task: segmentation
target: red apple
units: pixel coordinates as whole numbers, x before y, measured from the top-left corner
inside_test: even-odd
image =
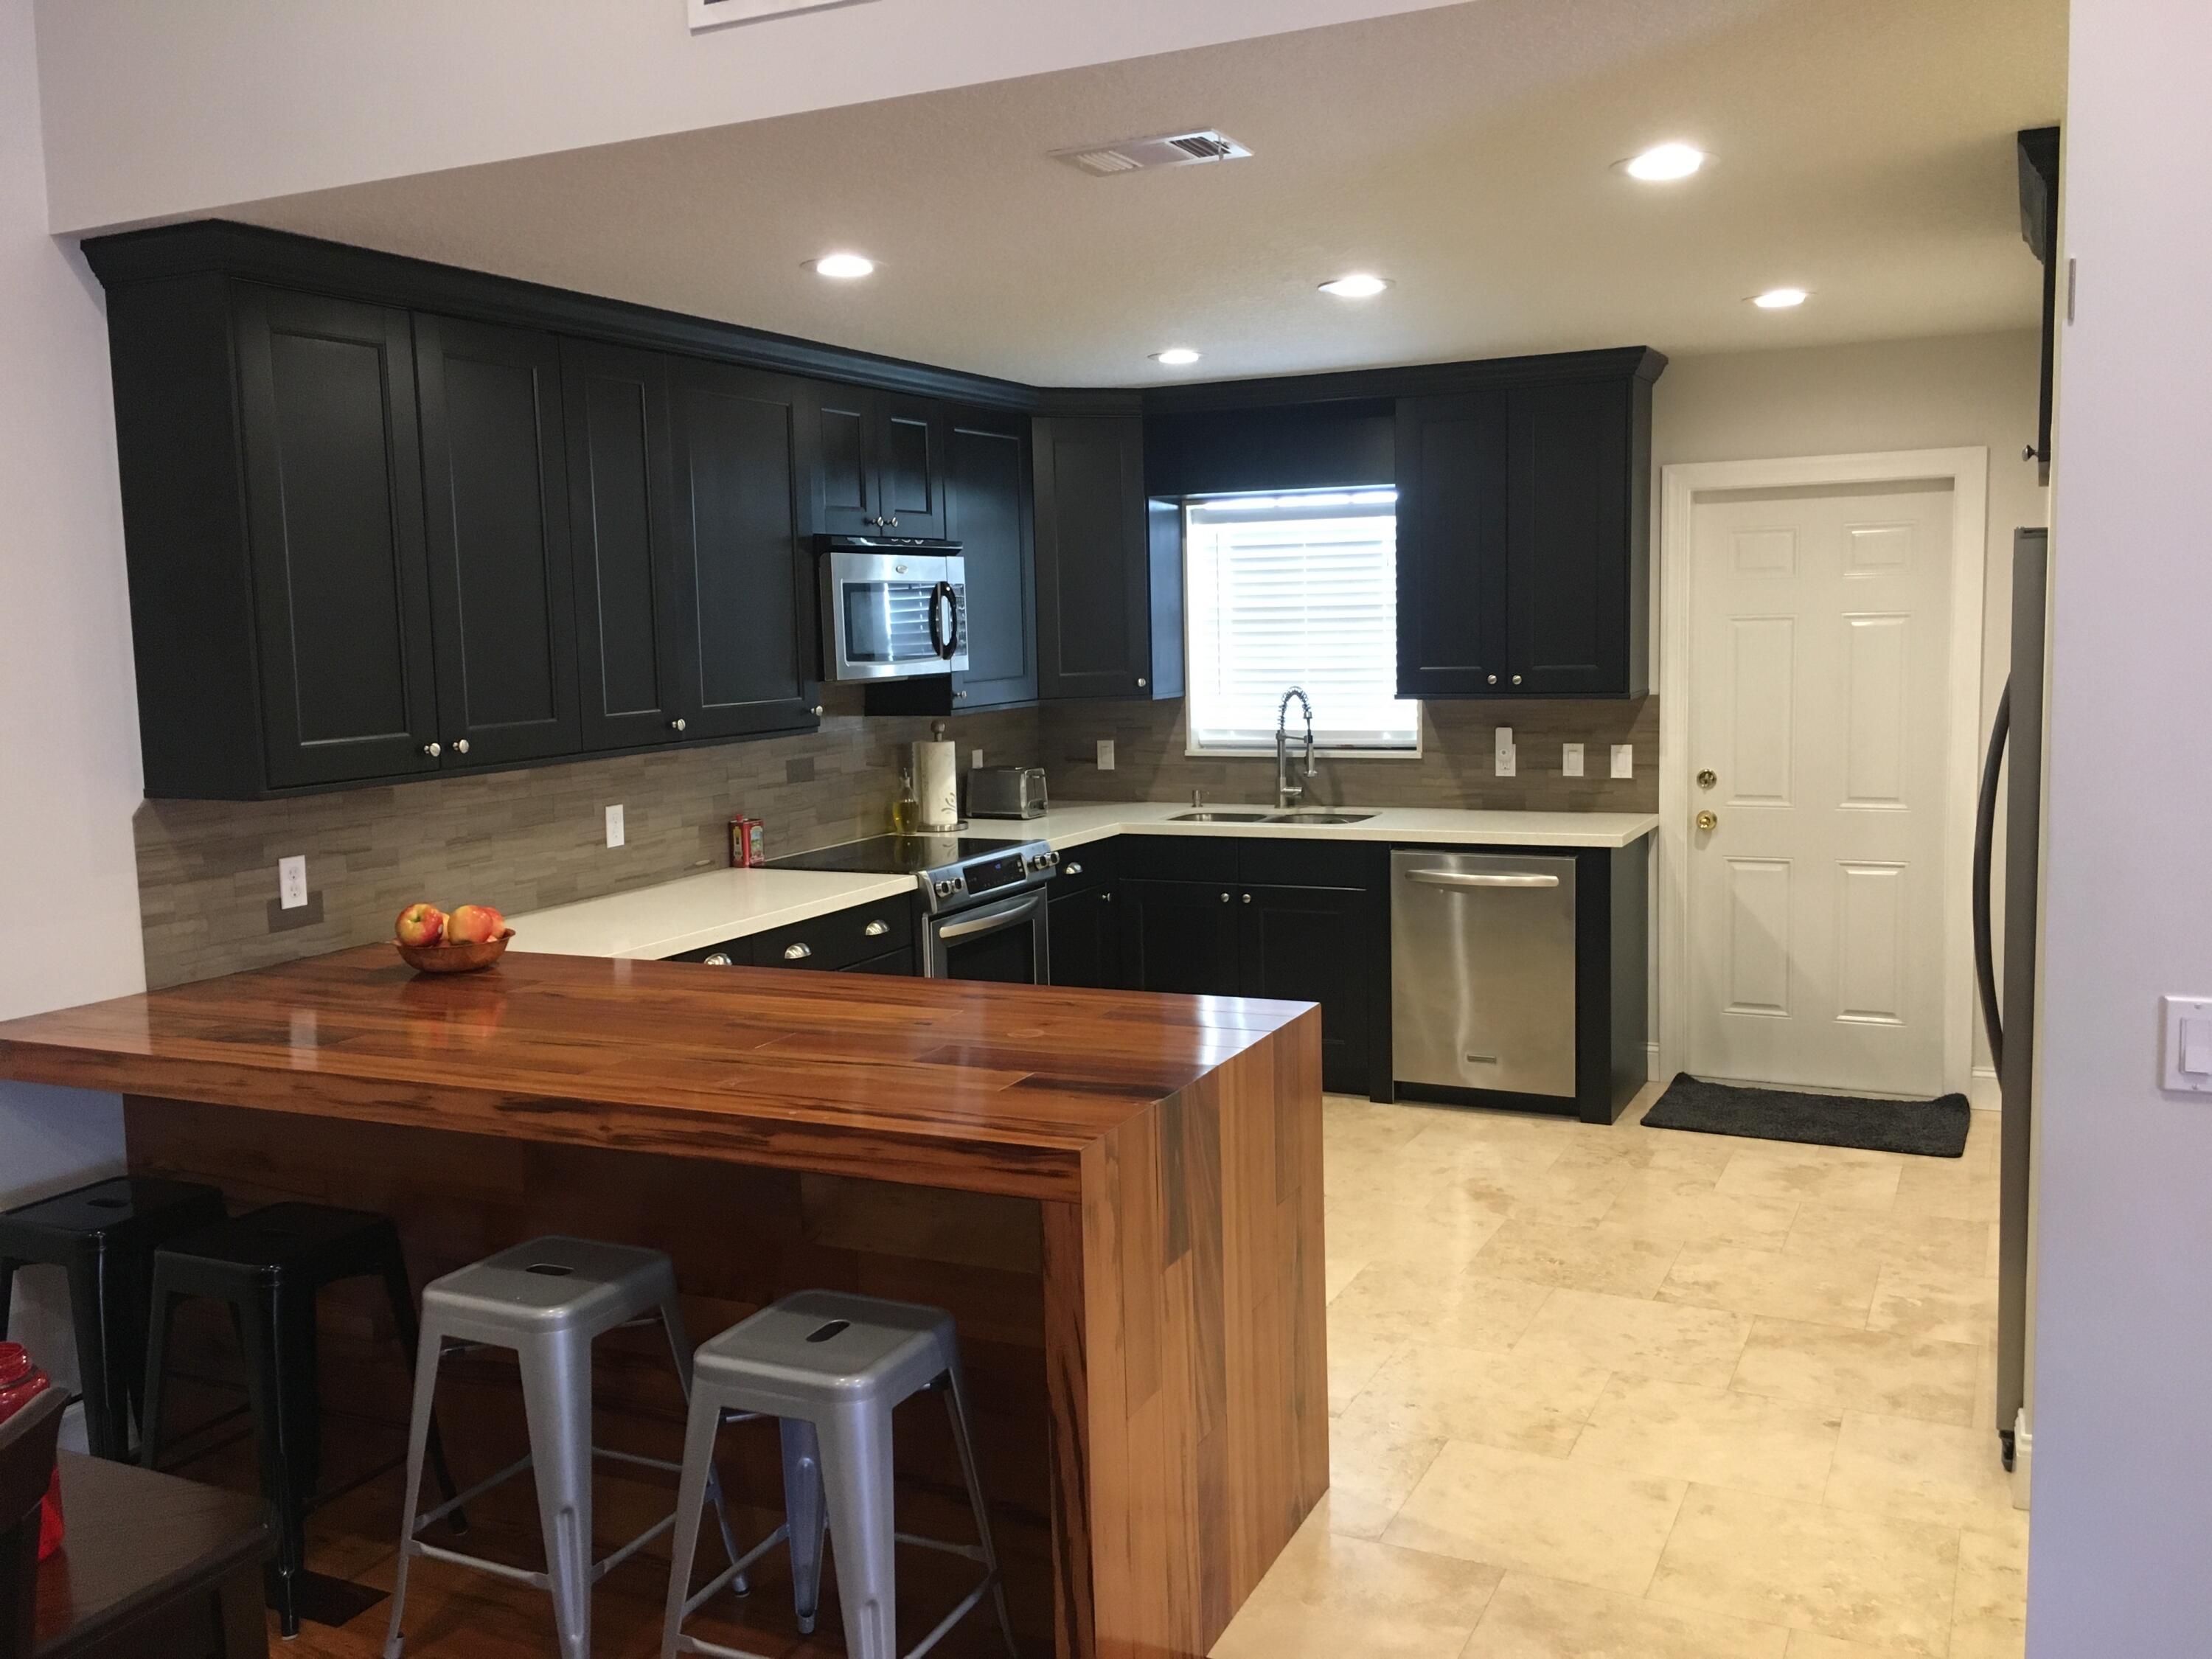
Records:
[[[448,943],[469,943],[485,942],[495,939],[505,927],[504,917],[495,908],[465,902],[455,909],[446,920],[445,936]]]
[[[430,945],[438,944],[447,933],[449,918],[428,902],[416,901],[404,908],[396,919],[394,931],[400,942],[411,945]]]

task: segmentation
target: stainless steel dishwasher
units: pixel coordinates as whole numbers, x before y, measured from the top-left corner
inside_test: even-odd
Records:
[[[1394,1074],[1400,1083],[1572,1098],[1576,1093],[1575,1015],[1576,861],[1571,858],[1398,850],[1391,857],[1391,928]]]

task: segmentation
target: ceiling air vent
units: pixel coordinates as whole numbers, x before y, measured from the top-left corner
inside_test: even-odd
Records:
[[[1191,165],[1249,157],[1252,151],[1219,131],[1211,129],[1115,142],[1111,144],[1079,147],[1053,152],[1054,157],[1098,177],[1158,167]]]

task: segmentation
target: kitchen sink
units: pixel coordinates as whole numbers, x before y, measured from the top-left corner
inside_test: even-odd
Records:
[[[1291,811],[1267,816],[1260,821],[1271,823],[1331,825],[1351,824],[1366,821],[1376,815],[1370,812],[1343,812],[1323,810]]]
[[[1170,821],[1175,822],[1251,823],[1269,821],[1267,814],[1255,811],[1197,811],[1175,815]]]

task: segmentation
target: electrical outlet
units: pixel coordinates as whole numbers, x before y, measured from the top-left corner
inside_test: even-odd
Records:
[[[605,845],[610,848],[620,848],[625,844],[626,836],[623,805],[618,804],[607,806],[605,811]]]
[[[1563,743],[1561,753],[1561,771],[1564,777],[1578,778],[1584,776],[1584,745],[1580,743]]]
[[[973,748],[970,751],[970,763],[971,769],[981,769],[984,764],[984,750],[980,748]]]
[[[1096,745],[1096,763],[1097,769],[1103,771],[1112,771],[1115,769],[1115,744],[1113,739],[1098,739]]]
[[[308,892],[304,854],[281,858],[278,864],[280,907],[286,909],[303,908],[308,903]]]
[[[1617,781],[1633,777],[1633,745],[1630,744],[1611,744],[1610,752],[1611,762],[1610,776]]]
[[[1512,727],[1501,726],[1495,728],[1495,744],[1494,751],[1495,775],[1500,778],[1516,776],[1516,754],[1513,740]]]

